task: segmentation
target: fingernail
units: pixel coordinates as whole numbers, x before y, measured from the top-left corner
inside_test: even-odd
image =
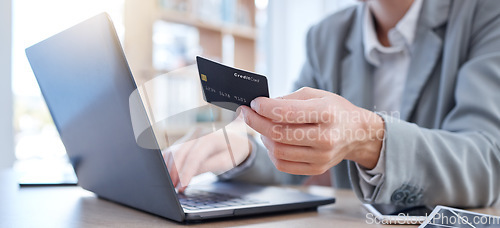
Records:
[[[251,108],[257,112],[258,112],[258,106],[255,100],[255,99],[251,101],[250,106]]]

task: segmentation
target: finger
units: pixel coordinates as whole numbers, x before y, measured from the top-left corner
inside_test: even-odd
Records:
[[[202,129],[198,128],[191,128],[186,134],[176,141],[174,142],[173,146],[175,146],[179,144],[185,143],[193,139],[197,138],[197,134],[198,135],[201,133]]]
[[[166,166],[171,180],[174,186],[175,186],[175,180],[174,182],[175,176],[175,175],[172,171],[172,160],[173,160],[171,151],[167,150],[162,150],[161,153]]]
[[[195,139],[183,142],[184,143],[177,144],[169,148],[170,153],[171,157],[168,164],[169,171],[171,174],[173,185],[178,188],[181,187],[181,172],[185,165],[185,161],[187,156],[194,151],[193,149],[197,143],[199,139]],[[179,141],[197,137],[195,135],[197,131],[193,131],[185,135],[183,138],[179,139]],[[179,188],[178,190],[182,192]]]
[[[303,87],[290,94],[280,97],[278,98],[282,99],[286,99],[305,100],[315,98],[319,97],[318,96],[318,94],[322,95],[326,92],[325,91],[308,87]]]
[[[179,178],[176,166],[175,165],[175,164],[172,153],[170,152],[165,155],[165,159],[168,171],[171,178],[171,180],[175,188],[177,186],[179,182]]]
[[[181,193],[185,192],[185,189],[188,187],[186,186],[181,186],[177,187],[178,192]]]
[[[186,142],[179,144],[172,148],[173,159],[177,167],[183,169],[182,165],[184,164],[186,158],[192,151],[192,149],[200,139],[196,139],[194,140],[190,140]],[[178,169],[177,172],[181,172]]]
[[[291,99],[275,99],[263,97],[258,97],[251,102],[252,109],[259,114],[276,122],[285,123],[316,123],[329,121],[329,114],[325,108],[325,102],[323,98],[313,98],[305,100]]]
[[[200,148],[200,146],[195,146],[191,152],[187,154],[187,155],[181,168],[179,172],[180,186],[181,187],[187,187],[189,183],[193,177],[199,174],[199,172],[202,161],[206,160],[205,158],[200,156],[198,153],[194,153],[195,151],[198,152],[202,152],[208,148],[204,147],[206,148]]]
[[[242,112],[244,112],[245,120],[248,126],[249,126],[261,134],[275,141],[287,144],[302,146],[312,146],[318,143],[313,140],[318,131],[314,129],[316,127],[313,125],[303,125],[297,126],[290,124],[291,125],[286,125],[275,123],[268,119],[258,114],[251,109],[247,107],[242,107]]]
[[[189,150],[184,153],[185,155],[183,161],[182,159],[181,167],[179,171],[180,187],[186,187],[194,176],[198,175],[202,169],[206,160],[213,156],[216,151],[215,146],[219,143],[212,141],[218,138],[215,132],[192,141],[196,142]]]
[[[276,159],[271,159],[276,168],[280,171],[283,172],[296,175],[318,175],[323,173],[329,169],[324,169],[313,164],[300,162],[293,162],[284,160]]]
[[[205,160],[200,168],[199,173],[212,172],[218,175],[231,169],[234,168],[234,167],[230,158],[226,151],[220,151],[213,156]]]
[[[241,106],[240,105],[237,109],[235,116],[236,116],[233,121],[234,122],[238,122],[243,121],[243,113],[241,111],[241,107],[243,106],[245,105],[243,105]]]
[[[268,136],[271,140],[285,144],[297,146],[308,146],[318,148],[325,148],[330,146],[333,142],[330,137],[332,130],[325,126],[318,124],[278,124],[274,123],[270,128],[270,132],[261,135]]]
[[[322,153],[315,151],[312,147],[304,146],[298,146],[285,144],[274,141],[264,136],[261,136],[262,141],[265,146],[268,150],[269,156],[281,160],[296,162],[317,163],[324,162],[327,158],[328,160],[327,156]]]

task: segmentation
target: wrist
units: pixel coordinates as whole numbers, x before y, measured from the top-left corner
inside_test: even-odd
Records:
[[[363,167],[369,169],[373,169],[376,165],[380,156],[382,146],[385,135],[385,126],[383,118],[377,114],[373,112],[367,110],[363,110],[369,117],[360,126],[363,132],[364,132],[363,137],[356,140],[357,144],[353,149],[353,150],[346,159],[351,160],[357,163]]]
[[[238,163],[238,167],[239,166],[244,163],[246,163],[255,152],[254,150],[256,150],[256,146],[254,141],[252,139],[253,136],[249,135],[246,135],[244,136],[248,144],[248,146],[245,150],[245,153],[246,155],[242,161]]]

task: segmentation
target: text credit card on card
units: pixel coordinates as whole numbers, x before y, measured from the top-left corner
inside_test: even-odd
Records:
[[[198,69],[205,100],[210,103],[220,107],[234,111],[241,105],[245,105],[250,106],[250,102],[257,97],[269,97],[268,84],[267,79],[265,76],[227,66],[221,64],[199,56],[197,56],[197,61]]]

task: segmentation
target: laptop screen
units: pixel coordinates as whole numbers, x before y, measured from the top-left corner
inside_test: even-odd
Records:
[[[134,135],[129,108],[129,97],[136,87],[122,49],[113,26],[107,15],[103,13],[36,44],[26,50],[27,55],[49,109],[79,180],[79,185],[103,197],[134,207],[178,220],[184,216],[176,198],[176,194],[168,175],[160,150],[143,148],[137,145]],[[143,106],[136,112],[145,112]]]

